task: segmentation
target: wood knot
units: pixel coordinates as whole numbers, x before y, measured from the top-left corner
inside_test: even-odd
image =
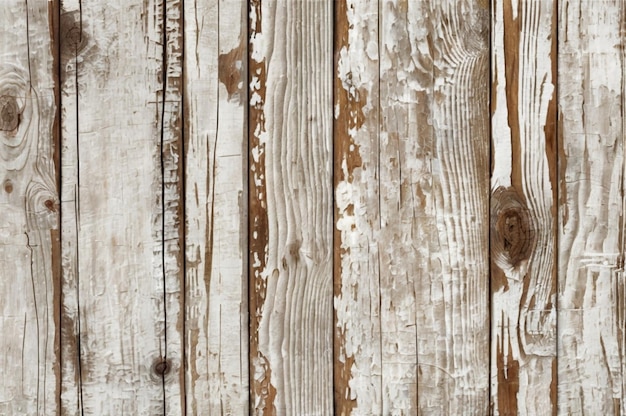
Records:
[[[49,199],[44,202],[45,207],[50,211],[55,211],[55,202]]]
[[[12,193],[14,188],[11,180],[8,179],[4,181],[3,186],[5,192],[9,194]]]
[[[152,371],[156,374],[160,376],[162,376],[166,375],[169,371],[171,366],[169,360],[163,358],[159,358],[153,363],[152,367]]]
[[[492,194],[491,217],[491,243],[492,255],[496,263],[504,270],[518,266],[520,262],[529,258],[534,247],[535,241],[535,234],[529,213],[524,203],[514,189],[500,187]]]
[[[0,96],[0,131],[6,131],[11,132],[16,130],[19,124],[20,120],[20,112],[18,103],[15,97],[3,95],[4,96]]]
[[[75,12],[69,12],[71,13],[66,13],[61,16],[61,36],[64,41],[62,43],[63,47],[63,51],[67,58],[75,57],[77,53],[84,49],[87,43],[87,37],[84,32],[79,13]]]

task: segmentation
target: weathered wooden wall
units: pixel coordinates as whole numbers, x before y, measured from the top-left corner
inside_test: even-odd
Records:
[[[4,0],[0,5],[0,327],[0,415],[135,415],[626,415],[626,282],[624,276],[624,178],[626,3],[616,0],[61,0]]]

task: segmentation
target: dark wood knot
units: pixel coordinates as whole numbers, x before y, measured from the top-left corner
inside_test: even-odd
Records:
[[[535,234],[529,212],[522,200],[514,189],[500,187],[492,194],[491,215],[491,245],[492,255],[497,264],[503,269],[517,267],[520,262],[529,258],[534,248],[535,240]]]
[[[5,192],[9,194],[13,192],[14,189],[12,181],[9,179],[8,179],[4,181],[3,186]]]
[[[152,370],[156,375],[162,376],[166,375],[169,371],[171,366],[169,360],[163,358],[159,358],[153,363]]]
[[[62,50],[66,58],[74,58],[76,54],[84,49],[87,43],[87,37],[83,29],[83,25],[80,20],[80,14],[76,12],[69,12],[71,13],[66,13],[61,16],[61,24]]]
[[[15,97],[3,95],[4,96],[0,96],[0,131],[5,131],[10,132],[16,130],[19,124],[20,120],[20,112],[19,108],[18,103]]]

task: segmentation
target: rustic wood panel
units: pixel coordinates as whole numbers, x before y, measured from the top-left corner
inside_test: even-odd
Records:
[[[0,300],[1,359],[0,414],[83,414],[442,415],[626,414],[626,294],[624,278],[624,32],[625,4],[617,0],[173,0],[5,0],[0,7]]]
[[[380,223],[379,168],[379,6],[377,1],[347,1],[335,2],[335,97],[334,150],[335,211],[334,262],[335,325],[334,346],[334,385],[335,415],[381,413],[383,406],[383,370],[381,340],[381,309],[379,245]]]
[[[334,242],[335,342],[334,378],[335,382],[335,411],[336,415],[379,413],[383,412],[383,371],[381,337],[381,299],[379,242],[380,236],[379,111],[379,6],[377,1],[348,1],[335,2],[335,122],[334,126],[335,232]]]
[[[249,410],[248,365],[247,249],[247,43],[247,1],[185,1],[185,102],[186,264],[186,378],[188,414],[199,415],[220,414],[245,415]]]
[[[182,314],[181,185],[181,74],[181,4],[177,1],[114,1],[106,3],[84,0],[64,2],[61,31],[64,43],[62,52],[63,198],[63,216],[64,233],[63,254],[64,284],[68,297],[64,299],[64,334],[68,341],[64,380],[71,388],[64,388],[64,409],[69,414],[178,414],[183,412]],[[78,390],[70,384],[78,378]]]
[[[504,0],[493,2],[492,69],[492,102],[491,253],[492,328],[491,341],[491,390],[494,415],[539,415],[556,413],[556,218],[557,165],[556,136],[556,14],[554,1],[522,1]]]
[[[409,414],[417,410],[425,414],[485,414],[488,410],[488,368],[482,364],[488,361],[488,262],[489,132],[488,115],[489,9],[485,2],[338,2],[336,6],[335,169],[336,190],[335,283],[336,334],[335,339],[335,406],[338,414]]]
[[[328,414],[332,412],[332,200],[332,85],[332,48],[333,2],[329,0],[299,2],[262,0],[251,2],[250,19],[250,230],[250,238],[251,402],[255,414]]]
[[[3,375],[0,385],[0,414],[54,414],[60,395],[60,344],[59,329],[60,325],[59,202],[57,194],[59,169],[58,162],[58,91],[55,75],[57,71],[55,33],[57,27],[55,11],[59,9],[56,2],[7,0],[0,5],[0,116],[0,267],[2,271],[0,279],[0,350],[2,354],[0,371]]]
[[[428,174],[423,181],[423,190],[416,186],[415,195],[420,197],[425,210],[419,224],[425,231],[429,246],[418,240],[422,272],[421,291],[417,311],[423,311],[417,326],[425,325],[420,336],[419,372],[420,407],[426,414],[471,414],[482,415],[488,413],[488,372],[484,364],[488,362],[489,324],[488,272],[489,164],[489,119],[488,115],[489,57],[489,5],[485,0],[439,1],[430,2],[429,20],[433,25],[432,43],[433,69],[432,114],[433,144],[429,147],[426,137],[423,159]]]
[[[626,413],[624,400],[626,367],[624,328],[624,206],[623,202],[624,160],[624,3],[620,1],[563,0],[559,4],[559,121],[561,142],[560,146],[559,253],[559,387],[559,412],[563,414],[589,414],[622,415]]]

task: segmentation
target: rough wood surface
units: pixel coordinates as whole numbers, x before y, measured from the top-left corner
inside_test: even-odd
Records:
[[[60,356],[59,317],[60,285],[59,243],[58,158],[58,91],[56,83],[55,14],[58,6],[56,2],[7,0],[0,5],[0,118],[0,330],[1,372],[3,376],[0,385],[0,414],[55,414],[60,395]]]
[[[349,2],[339,2],[336,9],[335,168],[336,192],[335,283],[336,335],[335,399],[337,414],[410,414],[417,410],[425,414],[486,414],[488,407],[488,369],[480,364],[488,360],[488,239],[489,153],[488,112],[489,12],[485,2],[437,2],[419,1]]]
[[[624,260],[624,59],[624,2],[618,1],[563,0],[559,4],[559,90],[561,147],[560,151],[559,246],[559,313],[558,396],[559,414],[585,414],[626,415],[625,392],[626,361],[625,338],[625,290],[623,270]]]
[[[247,76],[247,1],[235,1],[198,0],[185,2],[185,102],[186,264],[186,379],[188,415],[243,415],[248,413],[248,319],[247,296]]]
[[[68,414],[175,414],[183,412],[182,311],[181,189],[181,52],[181,6],[179,1],[114,1],[106,2],[84,1],[63,3],[62,30],[65,43],[62,50],[63,156],[63,214],[64,235],[63,252],[64,283],[68,296],[64,303],[64,334],[68,340],[64,379],[68,383],[78,378],[77,399],[73,389],[64,389],[64,408]]]
[[[491,388],[493,413],[497,415],[544,415],[556,413],[556,193],[557,189],[556,128],[556,18],[554,1],[524,1],[504,0],[493,2],[492,67],[492,103],[491,254],[492,327],[491,342]]]
[[[433,24],[432,44],[433,48],[432,128],[433,140],[430,146],[426,132],[422,156],[425,176],[413,192],[424,208],[418,223],[424,230],[427,243],[418,238],[420,278],[417,325],[420,330],[418,350],[419,407],[425,414],[462,414],[483,415],[488,413],[488,371],[483,364],[488,361],[489,323],[488,274],[489,156],[488,79],[489,69],[489,4],[483,0],[432,0],[428,17]]]
[[[334,173],[335,179],[334,298],[335,317],[334,360],[334,384],[335,415],[381,413],[383,405],[383,373],[381,341],[380,272],[378,239],[380,230],[379,172],[379,18],[378,1],[367,2],[346,0],[335,3],[335,75]]]
[[[250,337],[251,406],[254,414],[277,415],[302,414],[319,415],[332,413],[332,123],[332,48],[333,2],[328,0],[298,2],[261,0],[251,2],[250,19],[250,221]]]

